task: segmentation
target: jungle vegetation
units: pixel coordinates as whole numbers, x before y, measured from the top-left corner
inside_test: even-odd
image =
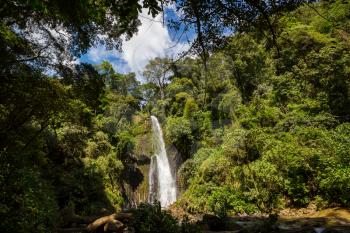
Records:
[[[267,213],[288,207],[304,207],[313,201],[319,209],[331,206],[350,207],[350,2],[342,0],[322,1],[245,1],[244,5],[230,4],[225,1],[166,1],[144,0],[142,4],[135,0],[114,1],[71,0],[69,6],[65,1],[13,0],[0,5],[0,219],[0,232],[51,232],[74,215],[91,215],[103,209],[119,210],[128,205],[130,198],[125,189],[136,190],[144,178],[137,165],[145,163],[137,154],[142,136],[149,132],[149,115],[158,115],[164,128],[166,142],[176,148],[183,162],[177,174],[181,196],[176,204],[191,213],[212,213],[223,216],[245,213]],[[144,72],[145,82],[139,82],[134,73],[120,74],[106,61],[98,65],[73,62],[90,47],[99,44],[120,48],[122,37],[130,38],[136,32],[139,25],[138,15],[143,6],[154,16],[162,11],[163,4],[174,2],[183,13],[181,20],[196,29],[197,37],[191,47],[191,56],[183,56],[179,59],[156,58],[147,65]],[[232,30],[230,34],[224,33],[228,28]]]

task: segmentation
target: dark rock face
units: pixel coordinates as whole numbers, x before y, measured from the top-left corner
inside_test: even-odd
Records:
[[[138,165],[149,165],[150,163],[150,157],[145,155],[139,155],[136,159],[137,166]]]

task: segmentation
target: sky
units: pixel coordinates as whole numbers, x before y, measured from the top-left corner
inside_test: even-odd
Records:
[[[189,47],[189,41],[193,39],[194,33],[190,31],[186,33],[182,34],[181,31],[177,32],[162,23],[164,17],[160,14],[154,18],[147,14],[147,10],[143,10],[139,17],[141,24],[137,33],[129,40],[123,42],[121,53],[116,50],[106,50],[104,46],[98,46],[89,49],[87,53],[80,57],[80,61],[92,64],[99,64],[105,60],[109,61],[118,73],[122,73],[135,72],[139,81],[144,81],[142,74],[144,68],[150,60],[156,57],[166,57],[174,58],[178,57],[181,52],[186,51]],[[170,6],[165,9],[165,21],[171,19],[176,20],[181,12],[177,12],[174,6]]]

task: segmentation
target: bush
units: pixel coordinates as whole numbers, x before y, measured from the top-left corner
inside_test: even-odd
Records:
[[[210,148],[200,148],[193,156],[193,158],[187,160],[183,163],[179,169],[178,174],[178,181],[181,187],[185,189],[189,187],[187,186],[190,184],[190,180],[194,177],[198,169],[198,168],[202,163],[205,160],[213,153],[214,153],[214,149]]]
[[[324,173],[324,177],[320,182],[320,187],[323,192],[326,199],[332,202],[335,202],[340,203],[345,206],[350,206],[350,167],[345,167],[343,168],[331,169],[327,169]]]
[[[101,155],[96,159],[92,159],[88,157],[84,159],[84,161],[86,168],[86,172],[93,177],[100,177],[103,182],[104,187],[104,191],[106,195],[107,199],[113,207],[113,208],[117,210],[120,208],[124,201],[121,193],[119,187],[121,180],[122,173],[124,169],[124,166],[122,162],[116,158],[115,154],[110,154],[106,155]]]
[[[39,172],[32,169],[19,169],[12,172],[11,186],[6,189],[8,193],[4,192],[0,193],[4,202],[0,203],[0,218],[1,216],[0,226],[1,232],[6,233],[16,232],[21,233],[33,232],[42,233],[54,232],[54,228],[58,223],[58,208],[53,191],[53,187],[42,179]]]
[[[242,199],[243,195],[238,193],[234,190],[228,187],[219,187],[214,190],[208,198],[208,204],[211,211],[219,217],[222,218],[226,217],[228,213],[233,214],[243,213],[250,214],[258,212],[258,208],[253,204],[246,201]]]
[[[182,225],[179,224],[176,219],[171,216],[172,215],[166,212],[167,211],[162,210],[159,202],[155,202],[154,204],[142,203],[138,208],[133,211],[133,219],[130,225],[135,228],[136,233],[194,233],[199,232],[195,226],[191,226],[187,221],[184,221]]]

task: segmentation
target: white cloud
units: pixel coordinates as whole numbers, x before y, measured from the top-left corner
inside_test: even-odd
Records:
[[[131,72],[131,70],[127,63],[123,60],[122,55],[120,52],[115,49],[111,50],[107,50],[104,46],[100,45],[99,46],[93,47],[89,49],[87,53],[84,57],[87,58],[88,62],[91,63],[96,64],[100,64],[102,61],[107,60],[110,62],[115,70],[120,73],[126,73]]]
[[[89,49],[87,53],[88,59],[95,63],[97,63],[103,60],[103,58],[107,55],[107,51],[101,46],[97,46],[99,47],[94,47]]]
[[[174,46],[175,42],[172,41],[168,31],[167,27],[162,25],[162,15],[158,15],[153,19],[148,15],[147,15],[145,9],[140,16],[141,23],[142,23],[137,34],[128,41],[124,42],[122,47],[123,49],[122,57],[126,60],[130,68],[135,72],[136,72],[138,77],[141,78],[144,67],[147,65],[148,61],[156,57],[176,57],[178,53],[189,47],[181,43],[179,43]]]
[[[141,26],[139,28],[138,33],[134,35],[131,39],[123,42],[122,49],[122,53],[115,50],[107,50],[101,46],[91,48],[86,55],[89,60],[95,63],[98,63],[104,60],[109,60],[114,67],[119,72],[135,72],[139,80],[142,81],[142,73],[144,68],[150,60],[156,57],[165,57],[165,56],[174,58],[181,52],[188,48],[188,43],[177,43],[171,40],[167,27],[162,25],[162,15],[159,15],[152,19],[151,16],[147,15],[147,11],[143,10],[139,18],[141,22]],[[120,58],[124,59],[126,63],[120,63]]]

